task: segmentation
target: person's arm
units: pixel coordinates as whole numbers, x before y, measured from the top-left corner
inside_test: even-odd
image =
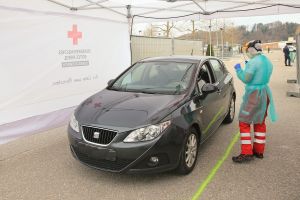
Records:
[[[245,70],[242,69],[240,65],[241,64],[236,64],[235,67],[238,78],[244,83],[246,84],[250,82],[252,80],[256,70],[254,66],[252,66],[252,65],[248,63],[250,62],[246,63],[246,65]]]

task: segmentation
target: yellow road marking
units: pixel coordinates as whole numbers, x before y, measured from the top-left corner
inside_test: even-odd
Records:
[[[222,113],[224,109],[224,107],[221,107],[217,114],[216,114],[208,125],[203,132],[205,134],[210,128],[217,120],[219,117],[221,113],[222,115]]]
[[[197,191],[192,198],[192,200],[198,200],[201,196],[205,189],[211,181],[215,175],[216,173],[222,165],[223,163],[228,157],[233,147],[238,140],[240,135],[239,133],[240,132],[236,133],[231,141],[222,157],[216,164],[210,172],[208,176],[206,178],[202,183],[198,189]]]

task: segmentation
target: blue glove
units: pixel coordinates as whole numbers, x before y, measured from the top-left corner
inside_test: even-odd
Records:
[[[236,71],[237,71],[241,70],[241,66],[239,62],[238,65],[237,63],[234,67]]]

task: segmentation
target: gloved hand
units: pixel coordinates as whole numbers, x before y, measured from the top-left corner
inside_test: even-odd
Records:
[[[241,70],[241,66],[239,62],[238,65],[237,63],[234,67],[236,71]]]
[[[249,62],[246,60],[245,63],[246,64]]]

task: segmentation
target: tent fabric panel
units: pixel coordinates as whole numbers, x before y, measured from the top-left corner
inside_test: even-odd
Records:
[[[0,0],[0,6],[33,10],[43,12],[56,12],[64,14],[77,15],[109,20],[127,23],[127,5],[131,5],[131,15],[140,15],[148,18],[142,18],[136,19],[135,23],[142,22],[160,21],[165,18],[170,18],[172,17],[180,20],[189,19],[188,15],[193,16],[194,13],[201,13],[200,19],[207,19],[237,17],[257,16],[283,14],[300,13],[300,4],[299,0],[286,0],[283,2],[280,0],[215,0],[203,1],[195,0],[195,2],[187,0],[180,0],[173,2],[169,2],[161,0],[42,0],[32,0],[28,1],[18,0]]]

